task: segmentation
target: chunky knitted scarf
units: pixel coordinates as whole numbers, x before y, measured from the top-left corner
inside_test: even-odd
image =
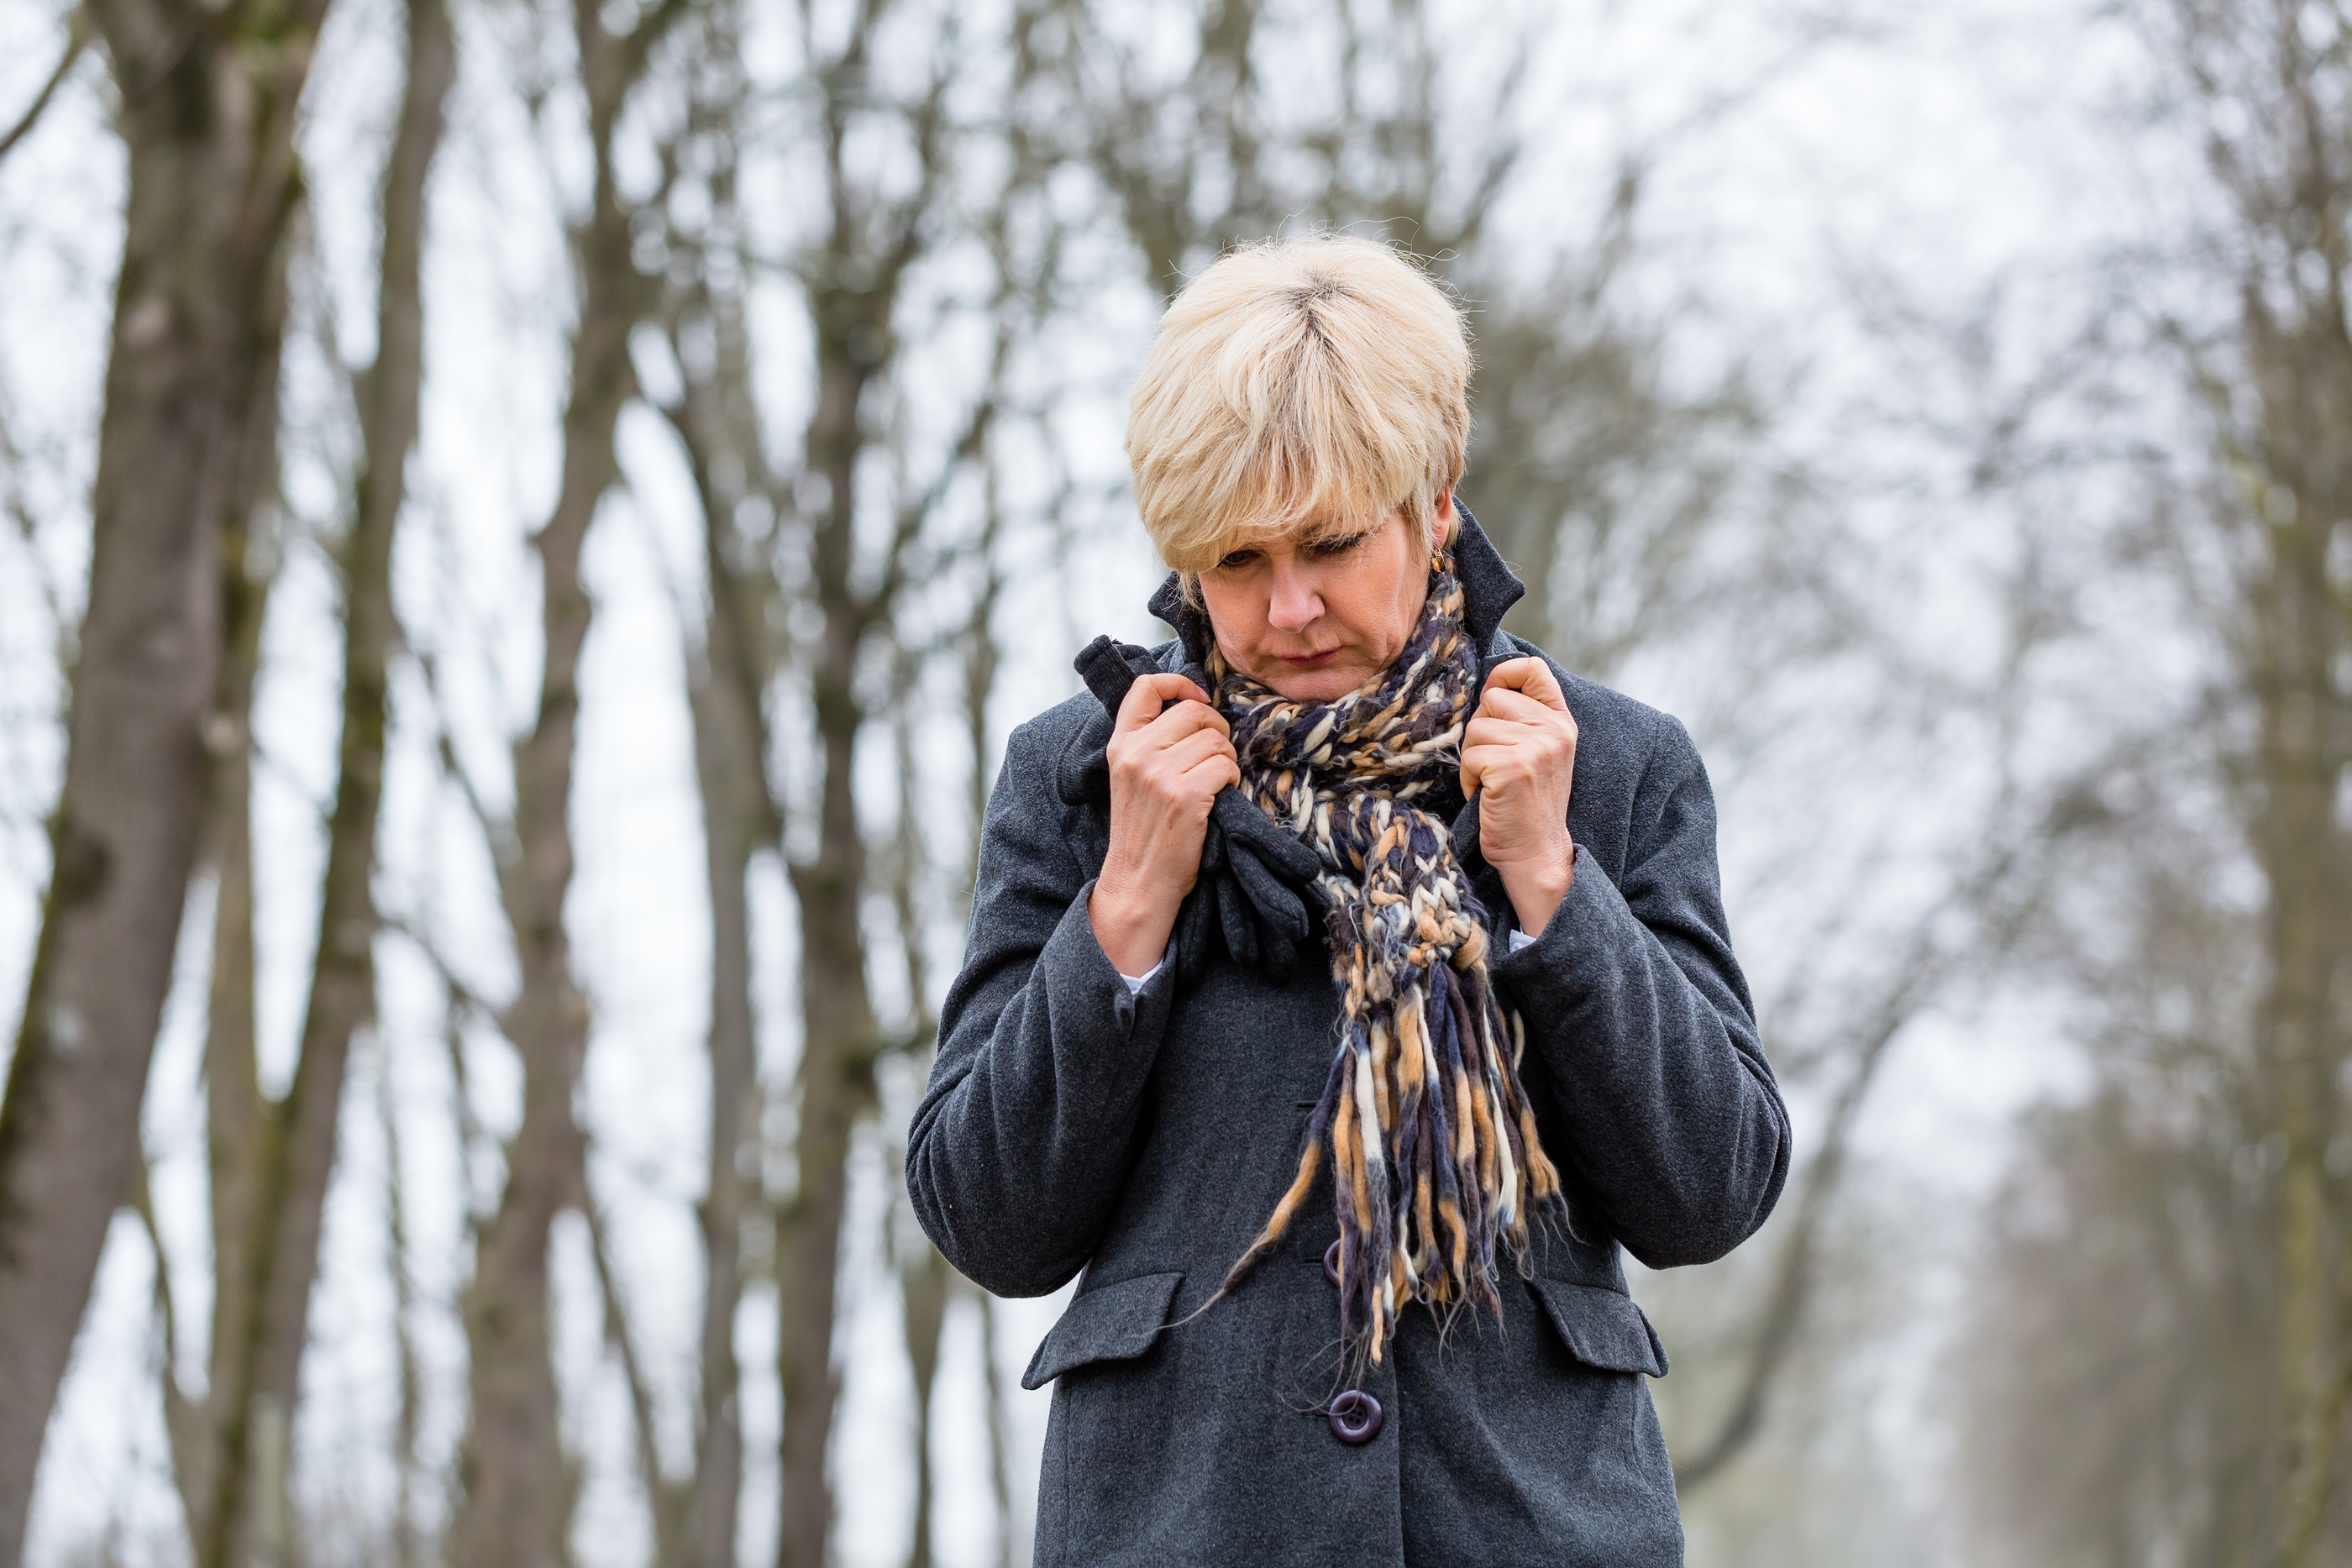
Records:
[[[1241,763],[1243,795],[1316,852],[1342,1035],[1292,1184],[1217,1294],[1222,1296],[1278,1243],[1330,1155],[1340,1237],[1336,1253],[1344,1341],[1351,1364],[1380,1363],[1402,1302],[1417,1298],[1441,1312],[1475,1298],[1500,1312],[1495,1285],[1498,1238],[1525,1256],[1530,1218],[1567,1216],[1558,1173],[1542,1150],[1517,1067],[1525,1039],[1499,1007],[1488,976],[1483,915],[1441,820],[1423,804],[1458,771],[1462,737],[1478,699],[1478,657],[1463,626],[1463,592],[1446,552],[1433,556],[1425,607],[1406,648],[1377,681],[1328,704],[1287,700],[1210,655],[1206,667]]]

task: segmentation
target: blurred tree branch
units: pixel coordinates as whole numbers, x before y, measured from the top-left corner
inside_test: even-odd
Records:
[[[92,37],[92,26],[87,11],[78,4],[67,14],[67,37],[58,63],[14,125],[0,133],[0,160],[4,158],[32,131],[59,89],[64,85]]]

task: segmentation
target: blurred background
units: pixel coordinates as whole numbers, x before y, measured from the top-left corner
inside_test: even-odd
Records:
[[[1696,1565],[2315,1565],[2352,1560],[2352,18],[2333,0],[0,0],[0,1564],[1010,1568],[1026,1561],[1046,1399],[1017,1380],[1061,1301],[993,1301],[945,1270],[905,1211],[899,1147],[963,936],[978,820],[1008,729],[1078,688],[1068,660],[1097,632],[1150,642],[1156,568],[1125,489],[1123,399],[1168,294],[1232,242],[1335,225],[1422,256],[1465,305],[1478,358],[1465,497],[1532,590],[1508,622],[1574,668],[1683,716],[1713,770],[1732,925],[1797,1124],[1799,1166],[1769,1227],[1726,1262],[1634,1281],[1674,1361],[1658,1384]]]

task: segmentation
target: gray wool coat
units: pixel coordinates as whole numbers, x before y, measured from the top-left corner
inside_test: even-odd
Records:
[[[1502,1315],[1462,1313],[1448,1327],[1409,1307],[1382,1365],[1357,1383],[1384,1413],[1370,1442],[1343,1444],[1326,1417],[1339,1382],[1338,1301],[1319,1262],[1337,1228],[1328,1175],[1281,1244],[1232,1294],[1192,1321],[1287,1186],[1336,1046],[1337,1000],[1319,948],[1280,987],[1220,956],[1189,990],[1166,965],[1133,996],[1092,935],[1086,904],[1108,849],[1108,815],[1074,785],[1110,729],[1100,706],[1083,693],[1016,729],[986,815],[967,956],[941,1015],[938,1057],[907,1143],[908,1192],[927,1232],[956,1269],[1001,1295],[1043,1295],[1083,1272],[1081,1289],[1029,1364],[1024,1387],[1055,1383],[1038,1500],[1035,1563],[1064,1564],[1670,1565],[1683,1557],[1670,1463],[1644,1380],[1668,1370],[1659,1340],[1626,1291],[1620,1247],[1655,1268],[1718,1259],[1767,1218],[1790,1164],[1790,1131],[1721,909],[1711,789],[1694,745],[1675,718],[1554,667],[1580,730],[1569,813],[1577,866],[1567,898],[1534,943],[1491,960],[1501,996],[1526,1024],[1525,1077],[1544,1145],[1561,1170],[1574,1224],[1500,1283]],[[1454,551],[1471,630],[1486,663],[1539,651],[1497,628],[1521,587],[1465,512]],[[1497,874],[1477,859],[1467,810],[1453,824],[1499,937],[1517,926]],[[1206,628],[1165,589],[1153,605],[1186,635],[1156,652],[1168,669],[1200,653]]]

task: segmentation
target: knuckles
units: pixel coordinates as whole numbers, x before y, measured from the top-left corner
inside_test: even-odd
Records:
[[[1205,787],[1189,776],[1186,769],[1171,758],[1166,748],[1136,747],[1119,751],[1115,749],[1108,757],[1115,796],[1149,799],[1167,806],[1199,806],[1202,809],[1231,779],[1220,779],[1214,786]]]

